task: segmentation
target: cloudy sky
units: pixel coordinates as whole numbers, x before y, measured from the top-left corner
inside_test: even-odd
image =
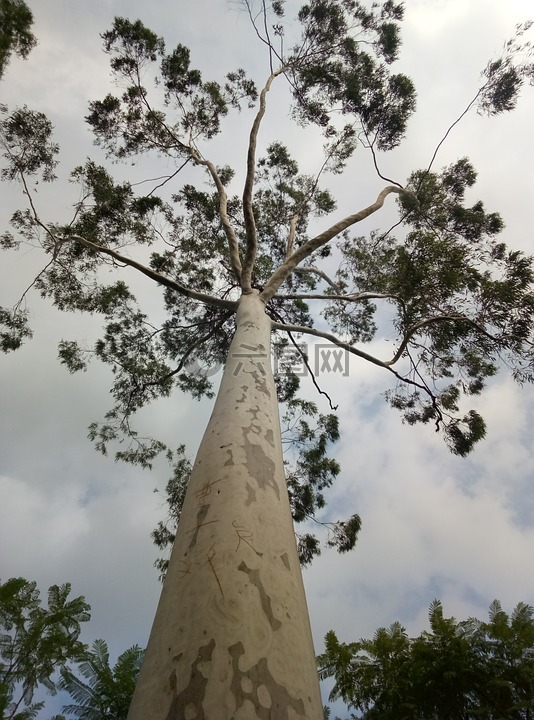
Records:
[[[359,512],[364,524],[356,550],[344,557],[325,552],[304,574],[316,650],[322,651],[324,634],[331,628],[345,641],[371,636],[376,628],[400,620],[413,635],[425,628],[429,602],[439,597],[449,615],[484,617],[491,600],[498,597],[508,611],[519,601],[534,603],[534,506],[533,389],[514,385],[506,373],[500,374],[476,403],[488,424],[488,435],[467,461],[453,457],[431,428],[406,427],[380,396],[390,382],[379,369],[353,360],[348,377],[323,376],[323,386],[339,406],[343,436],[335,452],[344,470],[330,497],[332,513]],[[158,554],[149,533],[166,513],[161,493],[168,478],[163,463],[148,473],[99,456],[86,438],[88,423],[100,419],[110,406],[107,370],[97,367],[72,377],[57,362],[57,342],[62,338],[93,339],[96,320],[59,314],[31,293],[27,300],[36,336],[17,353],[0,358],[0,578],[20,576],[36,580],[44,593],[50,584],[71,581],[74,594],[84,594],[92,607],[92,619],[83,632],[86,643],[104,637],[114,657],[134,643],[145,645],[160,589],[153,563]],[[99,99],[110,90],[108,65],[99,37],[117,14],[140,20],[164,37],[169,48],[178,42],[192,46],[192,62],[213,77],[240,66],[251,67],[259,81],[268,73],[267,59],[237,4],[217,0],[150,0],[103,0],[87,3],[64,0],[27,0],[34,13],[38,45],[27,62],[13,59],[0,86],[0,101],[12,106],[25,104],[49,114],[62,147],[60,177],[94,151],[83,119],[89,99]],[[413,169],[426,166],[438,141],[477,91],[480,72],[531,9],[529,0],[408,0],[400,69],[413,77],[419,93],[418,108],[402,148],[381,159],[383,173],[402,183]],[[453,132],[437,157],[439,166],[469,154],[480,175],[472,196],[505,217],[504,241],[529,253],[533,250],[534,194],[532,119],[534,112],[534,92],[527,87],[514,114],[490,120],[469,114]],[[144,413],[143,422],[172,445],[186,442],[193,457],[212,406],[177,395]],[[339,200],[339,216],[355,211],[375,198],[382,186],[363,150],[359,150],[344,175],[331,184]],[[311,171],[317,157],[307,135],[290,124],[287,107],[275,89],[260,145],[279,139],[290,144],[295,156]],[[15,254],[4,253],[0,266],[0,305],[12,307],[30,283],[43,262],[37,251],[26,248]],[[224,140],[214,146],[215,161],[243,167],[247,115],[226,124]],[[75,198],[66,183],[59,182],[50,189],[40,189],[35,198],[45,220],[67,218]],[[11,212],[25,202],[18,187],[1,187],[0,214],[4,231]],[[393,206],[361,228],[386,227],[394,216]],[[119,170],[138,182],[146,169],[134,166]]]

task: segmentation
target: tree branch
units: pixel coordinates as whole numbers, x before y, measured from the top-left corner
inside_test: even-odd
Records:
[[[339,286],[323,271],[313,266],[305,266],[303,267],[298,267],[294,269],[294,272],[303,274],[308,273],[316,274],[320,277],[337,292],[339,292]]]
[[[392,193],[403,193],[405,189],[390,185],[383,189],[379,194],[376,201],[359,212],[348,216],[317,236],[309,240],[297,249],[270,277],[259,296],[267,303],[275,294],[278,289],[288,276],[297,266],[303,260],[349,227],[363,220],[381,208],[387,196]]]
[[[342,341],[333,334],[308,327],[272,321],[271,326],[273,330],[278,330],[285,331],[289,333],[294,332],[305,334],[309,334],[327,340],[333,344],[367,361],[392,373],[397,379],[406,384],[411,385],[425,392],[430,398],[441,420],[442,415],[441,411],[437,405],[437,398],[432,392],[426,384],[419,383],[407,377],[403,376],[391,367],[392,361],[383,361],[347,343]]]
[[[225,188],[213,163],[201,157],[197,151],[193,151],[193,158],[195,162],[206,167],[210,173],[218,192],[219,198],[219,215],[227,238],[229,250],[229,256],[232,270],[238,282],[241,283],[242,273],[242,267],[239,254],[238,239],[228,217],[228,199]]]
[[[310,327],[272,321],[272,329],[284,331],[289,333],[293,332],[307,334],[324,339],[373,364],[388,370],[390,369],[387,362],[385,362],[356,348],[348,343],[342,341],[333,334]]]
[[[390,294],[374,293],[370,292],[368,293],[358,293],[349,295],[312,293],[308,294],[291,293],[285,294],[276,294],[273,299],[282,300],[293,300],[297,299],[308,300],[314,299],[323,300],[330,300],[350,302],[356,302],[377,299],[389,299],[397,301],[400,299],[395,296]]]
[[[258,133],[266,108],[266,96],[275,77],[284,72],[284,67],[272,72],[260,94],[258,111],[254,120],[250,133],[247,157],[247,169],[243,195],[243,207],[246,242],[246,253],[241,278],[241,285],[243,292],[248,293],[252,290],[252,273],[257,251],[257,234],[252,202],[254,181],[256,164],[255,159]]]
[[[193,290],[171,279],[132,259],[118,253],[110,248],[98,245],[77,235],[71,235],[65,240],[75,240],[94,251],[94,252],[107,254],[119,262],[134,268],[148,277],[160,284],[170,288],[185,296],[202,302],[206,304],[231,310],[237,309],[237,302],[223,299]]]
[[[399,347],[392,358],[387,364],[392,366],[400,359],[410,340],[419,330],[430,325],[448,321],[465,322],[471,324],[479,330],[485,332],[482,328],[480,328],[473,320],[461,315],[441,315],[425,319],[418,322],[413,325],[406,331]]]

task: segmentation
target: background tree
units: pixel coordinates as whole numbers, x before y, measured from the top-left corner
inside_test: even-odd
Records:
[[[61,586],[53,585],[48,589],[48,608],[42,607],[36,583],[20,578],[12,578],[0,584],[0,714],[3,720],[30,720],[44,707],[44,702],[33,702],[34,691],[42,685],[52,694],[56,693],[59,673],[67,664],[80,658],[85,647],[79,640],[82,623],[90,619],[90,608],[83,596],[69,598],[71,588],[69,582]]]
[[[534,608],[520,602],[509,617],[496,599],[490,606],[488,623],[472,618],[462,621],[444,617],[442,605],[438,600],[432,603],[429,613],[430,631],[424,631],[417,637],[410,640],[400,622],[376,631],[373,639],[341,644],[333,631],[329,632],[326,639],[326,650],[318,659],[321,677],[335,677],[335,684],[329,700],[341,698],[362,718],[450,719],[464,720],[510,718],[521,720],[531,717],[534,707]]]
[[[66,667],[61,674],[60,689],[67,691],[76,703],[63,706],[63,711],[67,716],[85,720],[125,720],[132,697],[144,652],[139,646],[135,645],[123,652],[118,658],[112,669],[110,665],[108,648],[105,640],[96,640],[81,662],[77,663],[82,679]]]
[[[31,30],[33,19],[32,13],[24,0],[0,0],[0,79],[2,78],[12,53],[19,55],[25,59],[36,44],[36,39]]]
[[[374,156],[399,144],[416,97],[410,79],[388,71],[397,54],[401,7],[389,2],[373,10],[348,2],[316,2],[300,10],[301,40],[286,52],[281,3],[273,3],[274,26],[264,8],[257,23],[249,5],[253,25],[268,51],[270,74],[260,93],[242,70],[228,74],[226,83],[204,82],[199,72],[190,68],[189,51],[181,45],[166,55],[163,41],[141,24],[118,19],[103,39],[124,94],[92,103],[88,120],[101,144],[118,160],[147,151],[160,152],[177,163],[169,181],[186,165],[205,170],[214,190],[207,193],[187,183],[168,201],[153,188],[145,195],[137,195],[130,184],[115,183],[107,171],[90,160],[72,174],[81,187],[81,199],[69,223],[46,223],[38,213],[27,182],[38,169],[46,181],[54,178],[55,158],[48,120],[38,113],[17,110],[2,123],[7,165],[4,177],[22,181],[31,206],[12,220],[25,239],[39,241],[52,259],[33,284],[61,308],[103,313],[106,325],[103,338],[89,351],[68,340],[62,343],[60,356],[72,371],[82,369],[90,352],[113,365],[116,381],[112,389],[116,402],[103,425],[92,425],[91,436],[103,451],[124,432],[134,443],[116,456],[148,466],[163,444],[156,440],[141,442],[129,419],[149,399],[170,393],[173,384],[198,396],[211,390],[205,376],[187,372],[188,362],[222,362],[236,331],[213,422],[218,424],[218,454],[205,444],[199,453],[197,468],[210,456],[212,477],[234,464],[234,446],[246,454],[245,471],[271,501],[281,479],[279,453],[269,455],[279,438],[274,405],[262,406],[262,423],[256,422],[260,396],[248,397],[240,427],[247,432],[243,446],[228,427],[251,385],[238,385],[240,372],[254,380],[255,391],[272,399],[274,391],[266,364],[271,332],[311,334],[327,340],[390,373],[397,384],[388,397],[409,422],[434,422],[456,454],[465,455],[484,434],[484,423],[476,411],[462,412],[459,396],[479,393],[502,355],[520,380],[531,379],[531,262],[494,240],[503,223],[480,204],[464,207],[464,194],[476,175],[466,159],[436,174],[428,169],[412,174],[407,185],[388,184],[371,204],[315,235],[308,231],[308,221],[334,211],[333,198],[318,185],[326,170],[341,171],[359,136]],[[262,504],[262,518],[242,507],[244,522],[237,515],[236,495],[221,498],[237,517],[228,521],[225,541],[242,549],[232,575],[225,576],[229,563],[213,565],[215,543],[202,538],[203,578],[188,578],[187,543],[200,553],[200,528],[221,521],[224,508],[201,501],[212,489],[202,466],[190,484],[188,517],[197,524],[183,530],[172,579],[168,580],[155,637],[170,632],[168,599],[177,588],[188,587],[189,600],[214,580],[212,601],[231,607],[224,594],[245,584],[268,621],[272,638],[304,612],[302,594],[282,620],[271,612],[275,605],[288,608],[282,595],[298,574],[290,557],[271,551],[281,542],[280,509]],[[324,166],[314,176],[303,175],[282,143],[271,143],[263,158],[256,159],[257,139],[271,85],[278,78],[286,78],[299,122],[319,125],[326,137]],[[199,146],[217,135],[223,116],[243,100],[257,104],[246,154],[247,163],[242,200],[226,195],[233,171],[207,160]],[[516,62],[522,47],[512,42],[501,59],[488,65],[476,103],[489,114],[511,109],[523,81],[532,74],[531,64]],[[212,639],[186,660],[175,647],[177,661],[187,670],[166,692],[176,713],[207,696],[196,663],[209,661],[216,646],[230,652],[234,680],[242,670],[242,644],[214,638],[211,629],[203,631]],[[151,325],[123,280],[106,286],[101,271],[125,263],[163,286],[168,320],[159,326]],[[274,703],[314,717],[318,712],[300,706],[309,690],[282,687],[257,655],[247,661],[263,679],[244,695],[230,687],[235,703],[252,702],[257,710]],[[381,233],[366,239],[348,239],[347,229],[380,209],[389,194],[398,194],[406,234]],[[379,306],[393,312],[396,350],[386,361],[363,350],[381,318]],[[21,305],[4,313],[4,349],[15,349],[29,332]],[[156,110],[145,86],[151,65],[158,62],[164,107]],[[319,265],[329,256],[328,243],[338,238],[341,267],[332,279]],[[315,327],[307,302],[326,301],[325,315],[334,333]],[[257,568],[269,557],[280,557],[291,578]],[[304,496],[321,503],[325,477],[321,470]],[[301,663],[275,648],[275,666],[283,655],[291,672],[279,671],[285,683]],[[155,645],[146,678],[152,678],[164,652]],[[256,505],[255,486],[249,485],[241,506]],[[161,241],[167,244],[146,258],[142,247]],[[15,236],[5,233],[2,243],[12,248]],[[314,292],[319,281],[327,292]],[[160,673],[168,683],[169,667]],[[283,400],[294,400],[294,388]]]

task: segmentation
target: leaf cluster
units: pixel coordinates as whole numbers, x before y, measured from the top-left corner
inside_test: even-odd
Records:
[[[353,343],[371,340],[376,331],[377,321],[386,311],[392,319],[390,332],[396,347],[390,362],[405,368],[395,389],[387,392],[387,397],[392,406],[400,410],[408,423],[434,423],[445,430],[445,437],[453,452],[464,456],[485,433],[484,421],[474,410],[458,416],[462,397],[479,394],[503,362],[513,369],[516,379],[532,380],[534,338],[532,321],[534,305],[532,258],[508,249],[498,238],[504,224],[498,213],[488,212],[480,200],[469,206],[465,194],[475,184],[476,172],[466,157],[439,172],[417,171],[409,178],[408,191],[399,196],[404,235],[397,238],[391,233],[353,239],[346,235],[338,245],[343,259],[334,280],[338,291],[349,299],[332,300],[323,313],[331,327]]]
[[[325,637],[325,651],[318,659],[320,678],[334,677],[336,681],[329,700],[341,698],[365,720],[379,719],[428,720],[444,718],[495,720],[501,718],[528,719],[534,709],[534,608],[520,602],[509,616],[496,600],[489,608],[489,620],[485,622],[472,618],[462,621],[444,617],[442,603],[436,600],[431,604],[429,613],[430,631],[423,631],[417,638],[409,638],[400,623],[395,622],[388,628],[378,628],[373,638],[349,643],[340,642],[332,630]]]
[[[4,149],[3,156],[6,161],[6,167],[2,168],[0,177],[5,180],[19,179],[27,175],[35,175],[40,170],[43,181],[50,182],[56,179],[55,170],[58,163],[56,156],[59,151],[59,145],[50,140],[53,128],[51,123],[43,113],[31,110],[26,107],[16,109],[9,115],[7,106],[0,104],[0,146]]]
[[[0,81],[2,78],[13,52],[25,59],[38,42],[31,31],[33,21],[33,15],[25,0],[0,0]]]
[[[70,694],[75,703],[63,706],[63,712],[69,716],[83,720],[126,720],[145,650],[135,645],[123,652],[118,658],[114,666],[110,667],[108,646],[104,640],[97,639],[79,662],[77,667],[80,677],[68,667],[62,670],[59,687]]]
[[[369,8],[366,4],[349,0],[315,0],[301,7],[298,17],[302,27],[302,40],[286,60],[295,104],[295,115],[301,122],[318,124],[324,128],[327,136],[335,132],[331,118],[333,110],[355,119],[371,143],[381,150],[389,150],[397,146],[404,135],[407,121],[415,108],[415,89],[410,79],[402,74],[391,74],[388,67],[397,59],[400,46],[399,22],[403,16],[403,5],[389,0],[381,4],[375,3]]]
[[[192,142],[211,139],[220,132],[220,123],[231,107],[240,108],[243,100],[250,106],[257,98],[257,89],[242,68],[227,74],[225,83],[203,80],[201,72],[191,66],[189,49],[179,43],[170,53],[166,53],[164,40],[146,27],[138,20],[134,22],[119,17],[114,20],[113,28],[102,35],[105,50],[110,56],[110,63],[117,83],[126,87],[120,98],[109,93],[104,100],[92,102],[86,120],[93,129],[98,142],[114,156],[120,158],[152,150],[173,157],[191,158],[190,146]],[[153,82],[163,90],[163,110],[155,109],[143,84],[150,70],[153,76]]]

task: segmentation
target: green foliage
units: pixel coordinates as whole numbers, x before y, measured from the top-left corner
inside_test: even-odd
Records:
[[[200,71],[190,68],[190,50],[180,44],[170,53],[166,55],[164,41],[138,21],[133,23],[125,18],[116,18],[112,29],[103,34],[105,52],[109,53],[111,67],[117,79],[128,86],[120,99],[109,94],[104,100],[91,103],[87,122],[93,127],[96,137],[109,153],[120,158],[149,150],[176,157],[190,157],[187,140],[211,139],[220,132],[220,120],[227,115],[230,107],[239,108],[244,99],[249,105],[257,99],[256,88],[243,69],[228,73],[225,85],[212,81],[203,81]],[[146,89],[140,85],[139,77],[159,62],[160,76],[155,76],[164,88],[164,107],[174,112],[179,110],[179,121],[170,121],[164,111],[154,109],[149,101]]]
[[[43,113],[30,110],[26,106],[9,114],[6,105],[0,105],[0,145],[4,150],[3,156],[6,161],[6,167],[1,170],[0,177],[5,180],[19,180],[29,176],[36,175],[40,170],[43,181],[50,182],[56,179],[54,171],[58,163],[55,157],[59,151],[59,145],[50,141],[53,128],[50,122]]]
[[[63,710],[68,716],[82,720],[126,720],[129,707],[144,654],[143,650],[136,644],[122,653],[112,669],[109,663],[109,654],[106,642],[100,639],[95,641],[78,664],[78,668],[81,678],[68,668],[62,670],[59,687],[70,694],[75,703],[63,706]]]
[[[70,372],[85,370],[93,357],[111,366],[113,406],[101,422],[89,425],[89,436],[99,451],[147,468],[167,447],[160,440],[139,435],[132,417],[147,404],[179,390],[199,399],[214,394],[210,370],[223,365],[235,327],[235,310],[241,293],[258,291],[282,341],[289,343],[300,330],[325,338],[392,374],[386,397],[407,423],[433,424],[456,455],[466,455],[485,434],[484,418],[466,405],[505,364],[519,382],[534,381],[532,260],[497,239],[504,226],[499,215],[468,199],[477,174],[467,157],[438,172],[429,167],[411,173],[404,188],[398,182],[383,189],[380,199],[395,191],[400,215],[396,228],[353,238],[349,227],[382,207],[378,202],[313,235],[313,222],[335,213],[336,201],[323,182],[327,173],[342,173],[359,143],[373,156],[398,146],[415,107],[415,89],[409,78],[392,70],[399,53],[403,5],[392,0],[368,5],[354,0],[311,0],[301,6],[295,22],[287,18],[283,0],[262,4],[258,16],[245,1],[255,33],[268,51],[266,78],[261,91],[243,68],[205,78],[193,63],[190,49],[179,43],[169,52],[162,38],[139,21],[118,18],[102,36],[115,84],[114,92],[90,103],[87,122],[112,161],[135,162],[145,154],[163,157],[168,176],[136,184],[114,179],[109,169],[89,159],[69,176],[80,195],[71,217],[54,223],[41,218],[30,184],[55,179],[57,147],[48,118],[31,109],[1,110],[2,179],[21,182],[28,207],[12,213],[12,231],[0,234],[0,248],[11,251],[24,244],[42,248],[46,263],[14,309],[0,309],[0,349],[13,351],[31,336],[24,299],[34,289],[61,310],[100,315],[103,332],[91,348],[63,338],[58,357]],[[357,514],[338,522],[322,522],[327,493],[340,469],[326,453],[339,434],[336,417],[322,414],[297,396],[300,381],[294,372],[276,379],[280,399],[293,415],[294,442],[287,484],[296,522],[319,522],[328,528],[327,544],[343,552],[353,547],[361,524]],[[285,82],[296,122],[318,126],[324,133],[323,158],[313,174],[303,172],[282,138],[271,140],[262,156],[257,155],[258,139],[273,82]],[[489,116],[513,109],[522,86],[534,75],[526,23],[487,69],[472,105]],[[231,160],[246,173],[242,197],[233,193],[234,169],[209,160],[210,141],[222,132],[227,116],[245,107],[255,109],[243,164],[231,148]],[[159,290],[160,305],[142,309],[131,286],[107,275],[119,273],[125,265],[149,278]],[[171,502],[170,525],[156,530],[155,541],[163,547],[172,538],[187,473],[179,450],[175,477],[167,489]],[[306,563],[321,550],[319,541],[307,526],[298,539],[301,558]],[[378,334],[395,348],[385,360],[368,354],[368,345]],[[178,174],[188,166],[188,182],[178,183]]]
[[[512,367],[517,379],[531,381],[534,360],[531,349],[532,311],[534,304],[532,259],[518,252],[510,252],[496,239],[503,226],[500,215],[486,211],[481,201],[467,208],[464,203],[466,190],[475,184],[476,172],[468,160],[464,158],[438,173],[423,171],[413,173],[408,184],[414,193],[400,195],[399,203],[404,213],[405,237],[373,234],[367,238],[345,238],[338,244],[343,259],[335,279],[336,284],[345,294],[356,298],[353,304],[333,300],[323,312],[332,328],[354,342],[370,340],[376,331],[377,298],[396,310],[392,330],[398,346],[393,359],[408,369],[406,380],[385,395],[392,406],[401,410],[407,423],[433,423],[444,430],[445,439],[454,453],[464,457],[485,434],[484,420],[473,410],[458,416],[462,396],[479,394],[498,368],[498,359],[502,358]]]
[[[364,4],[350,0],[319,0],[303,6],[299,13],[303,35],[310,48],[304,62],[299,62],[300,46],[289,57],[287,63],[291,70],[296,116],[303,122],[312,122],[324,127],[327,136],[335,133],[335,126],[330,117],[332,108],[341,108],[342,113],[356,118],[369,142],[381,150],[393,149],[400,142],[405,132],[407,120],[415,109],[415,89],[410,79],[401,74],[390,74],[388,66],[397,59],[400,43],[399,23],[403,15],[402,3],[385,2],[380,9],[377,3],[369,10]],[[357,40],[354,34],[354,26],[361,28]]]
[[[529,42],[523,42],[522,37],[533,25],[533,21],[528,21],[517,26],[515,36],[505,43],[501,56],[487,65],[483,74],[486,81],[477,99],[480,112],[490,115],[495,115],[515,109],[520,90],[526,81],[534,85],[534,74],[531,59],[533,45]]]
[[[358,710],[362,719],[379,718],[383,720],[402,718],[412,720],[446,718],[496,720],[500,718],[528,719],[534,709],[534,608],[520,602],[509,617],[496,600],[490,607],[488,623],[472,618],[458,623],[454,618],[444,618],[442,604],[436,600],[431,604],[429,612],[430,631],[424,631],[417,637],[410,640],[400,622],[378,630],[372,640],[362,640],[352,643],[340,643],[332,630],[325,637],[325,651],[318,659],[320,678],[334,677],[336,681],[329,700],[341,698],[351,707]]]
[[[33,703],[33,696],[36,689],[42,685],[54,695],[57,687],[57,673],[69,663],[80,658],[86,647],[78,640],[82,623],[90,620],[90,607],[82,596],[69,599],[71,587],[69,582],[61,586],[53,585],[48,589],[48,608],[41,607],[39,593],[34,582],[30,582],[22,578],[12,578],[0,584],[0,715],[7,720],[25,720],[34,717],[43,706],[43,702]]]
[[[31,27],[33,23],[33,14],[24,0],[0,0],[0,80],[4,74],[12,53],[26,58],[37,42],[35,37],[31,31]]]
[[[28,311],[18,308],[10,310],[0,307],[0,327],[5,327],[0,332],[0,347],[3,352],[9,352],[18,349],[23,343],[25,338],[31,338],[33,334],[28,325]]]

